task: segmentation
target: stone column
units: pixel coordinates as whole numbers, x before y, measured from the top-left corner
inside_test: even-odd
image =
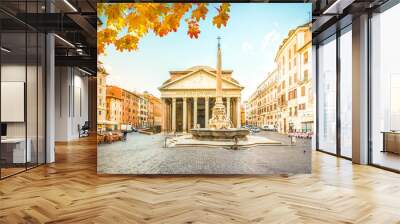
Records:
[[[187,132],[187,98],[185,97],[183,97],[183,126],[182,130],[183,128],[182,132]]]
[[[172,120],[171,122],[172,118],[172,108],[171,108],[172,106],[170,101],[168,104],[168,132],[171,132],[172,130]]]
[[[162,131],[165,132],[166,132],[167,128],[167,110],[166,99],[164,98],[162,98],[162,120],[163,118],[162,123]]]
[[[187,112],[187,118],[188,116],[187,123],[187,129],[188,131],[194,127],[192,127],[193,121],[193,117],[192,119],[193,111],[192,113],[193,109],[192,103],[189,99],[188,101]]]
[[[165,106],[166,110],[165,108],[166,114],[165,119],[166,119],[165,123],[166,125],[166,129],[165,127],[166,132],[169,132],[169,105],[167,99],[165,101],[166,105]]]
[[[227,110],[226,115],[229,120],[230,118],[230,97],[227,97],[226,100],[227,107],[226,112]]]
[[[197,122],[197,97],[194,97],[193,100],[193,127],[196,128]]]
[[[172,98],[172,132],[174,132],[175,134],[176,130],[176,98]]]
[[[240,106],[240,97],[237,98],[236,107],[236,114],[237,118],[236,116],[237,122],[237,128],[240,128],[241,126],[241,121]]]
[[[205,128],[208,128],[209,112],[209,97],[205,97]]]

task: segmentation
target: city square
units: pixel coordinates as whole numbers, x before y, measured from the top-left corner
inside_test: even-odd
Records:
[[[164,148],[165,138],[162,134],[150,135],[136,133],[132,133],[128,135],[127,141],[123,141],[112,144],[98,145],[98,161],[97,165],[99,174],[206,174],[243,174],[270,175],[307,173],[311,172],[311,140],[307,139],[301,139],[291,146],[289,136],[273,132],[263,131],[254,135],[270,138],[283,143],[281,146],[259,146],[246,149],[232,150],[222,147],[180,147]]]

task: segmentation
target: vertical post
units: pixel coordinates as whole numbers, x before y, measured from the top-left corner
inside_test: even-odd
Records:
[[[166,117],[167,121],[166,126],[167,132],[170,132],[171,130],[171,114],[170,109],[171,111],[170,105],[168,102],[166,106],[166,111],[167,115]]]
[[[167,129],[166,126],[167,128],[167,112],[166,99],[164,98],[162,98],[162,131],[165,133]]]
[[[352,162],[360,164],[368,164],[368,156],[369,140],[368,131],[369,125],[368,112],[369,108],[368,95],[369,62],[368,50],[369,46],[369,27],[368,21],[369,19],[367,14],[363,14],[353,20],[352,27],[352,94],[353,98],[352,99]]]
[[[197,97],[194,97],[193,100],[193,127],[196,128],[197,124]]]
[[[185,97],[183,97],[183,131],[181,132],[185,132],[183,133],[187,132],[187,98]]]
[[[47,33],[46,36],[46,74],[46,133],[46,163],[51,163],[55,161],[55,143],[54,145],[55,137],[55,65],[55,42],[53,33]]]
[[[230,118],[230,113],[231,115],[230,111],[231,113],[230,108],[230,97],[227,97],[226,100],[227,104],[226,115],[229,120]]]
[[[240,97],[237,97],[236,108],[236,114],[237,124],[237,128],[240,128],[241,126],[240,106]]]
[[[209,97],[205,97],[205,128],[208,128],[209,114]]]
[[[340,39],[341,33],[338,29],[336,32],[336,155],[338,156],[342,156],[341,153],[341,91],[340,87],[341,83],[341,72],[340,51]]]
[[[172,132],[174,132],[175,134],[176,130],[176,98],[172,98]]]

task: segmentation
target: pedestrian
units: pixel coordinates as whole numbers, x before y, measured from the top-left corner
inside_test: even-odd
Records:
[[[126,141],[127,139],[127,132],[128,134],[127,130],[123,130],[123,141]]]

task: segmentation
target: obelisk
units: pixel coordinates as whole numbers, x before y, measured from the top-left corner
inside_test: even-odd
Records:
[[[222,97],[222,68],[221,70],[222,64],[222,59],[220,45],[220,41],[221,37],[217,37],[218,41],[217,60],[217,70],[216,83],[217,81],[216,90],[216,104],[223,104]]]
[[[220,37],[218,37],[217,63],[216,80],[216,101],[214,106],[212,110],[212,117],[209,121],[209,127],[212,129],[226,129],[231,127],[231,121],[226,116],[225,106],[224,106],[222,98],[223,94],[222,93],[222,60],[220,44]]]

